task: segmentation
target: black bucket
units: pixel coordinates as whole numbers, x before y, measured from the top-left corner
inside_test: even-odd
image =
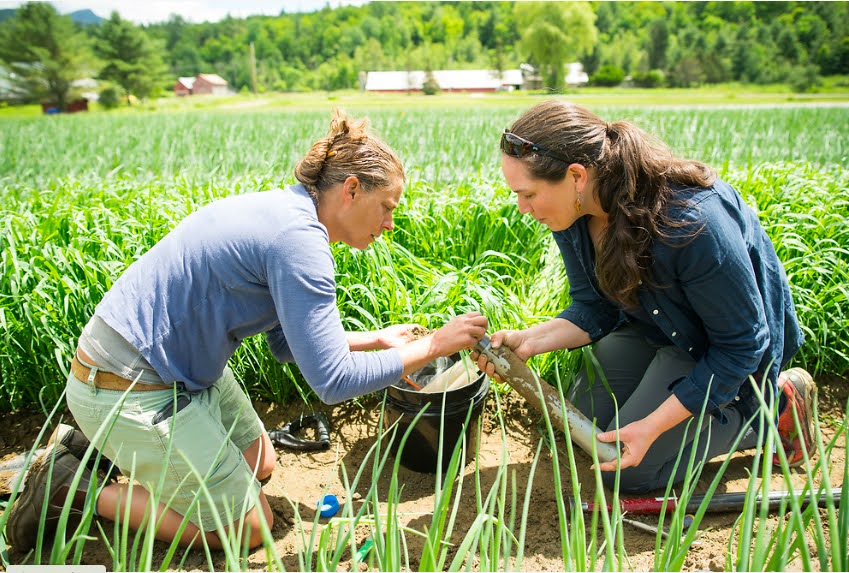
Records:
[[[418,391],[402,380],[386,389],[386,407],[384,419],[387,428],[400,419],[396,436],[390,448],[393,454],[397,456],[402,438],[420,411],[425,410],[413,427],[401,453],[400,464],[416,472],[435,473],[437,468],[440,442],[440,429],[442,429],[442,471],[447,471],[455,446],[466,435],[466,458],[461,462],[464,466],[476,450],[479,420],[489,388],[489,379],[482,372],[474,381],[463,387],[439,393],[424,393]],[[419,374],[436,372],[433,363],[410,376],[412,380],[420,379]]]

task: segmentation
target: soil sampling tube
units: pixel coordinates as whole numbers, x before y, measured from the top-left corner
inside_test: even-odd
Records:
[[[539,412],[547,411],[554,427],[565,428],[567,423],[572,441],[591,456],[594,446],[599,461],[604,462],[617,460],[616,444],[597,441],[596,436],[599,432],[591,420],[564,399],[562,409],[559,393],[555,388],[541,379],[507,347],[503,345],[495,350],[491,347],[489,337],[485,335],[474,349],[486,356],[493,365],[497,374],[512,387]],[[565,410],[566,420],[562,418]]]

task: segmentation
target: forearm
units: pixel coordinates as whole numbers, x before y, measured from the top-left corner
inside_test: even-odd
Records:
[[[347,341],[351,351],[364,351],[384,349],[387,347],[381,339],[379,331],[367,331],[365,332],[346,332]]]
[[[393,348],[397,350],[402,361],[404,376],[421,368],[440,356],[448,356],[463,350],[471,349],[484,335],[488,324],[485,316],[478,312],[471,312],[455,317],[443,326],[429,333],[418,324],[395,325],[378,331],[359,333],[346,333],[349,346],[351,351]]]
[[[486,319],[477,312],[457,317],[450,322],[444,327],[415,340],[409,342],[397,348],[403,364],[403,374],[407,375],[420,369],[439,357],[449,356],[461,351],[471,349],[485,333]]]
[[[644,418],[631,423],[619,429],[600,433],[596,437],[603,442],[613,442],[618,438],[624,446],[623,453],[619,461],[620,467],[625,468],[639,465],[653,443],[657,440],[660,435],[689,418],[691,414],[681,403],[675,395],[670,395],[660,406]],[[600,464],[598,468],[604,471],[615,471],[617,464],[616,459]]]
[[[683,421],[688,419],[692,414],[680,401],[673,393],[656,409],[646,417],[643,421],[647,427],[653,428],[656,432],[655,437],[659,436],[668,430],[674,427]]]
[[[525,330],[526,339],[532,356],[549,352],[556,350],[577,348],[591,343],[592,341],[587,333],[570,321],[560,318],[555,318],[546,322],[535,325]]]
[[[445,355],[445,352],[438,349],[434,343],[432,334],[422,338],[411,342],[397,349],[400,354],[404,366],[403,371],[404,376],[410,374],[422,368],[440,356]]]

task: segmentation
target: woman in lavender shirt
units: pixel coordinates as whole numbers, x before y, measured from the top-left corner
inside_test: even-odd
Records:
[[[94,445],[136,482],[130,499],[127,483],[110,483],[100,490],[93,503],[97,515],[142,527],[151,507],[156,507],[157,539],[172,540],[187,517],[179,543],[189,545],[203,534],[211,547],[221,547],[221,537],[245,524],[250,547],[262,543],[260,518],[270,526],[274,518],[260,484],[272,474],[276,460],[272,444],[249,400],[226,364],[244,338],[264,332],[271,352],[280,362],[295,362],[311,388],[324,402],[335,403],[384,388],[439,357],[472,347],[484,335],[488,320],[479,313],[462,314],[423,338],[413,337],[414,325],[397,325],[373,332],[345,332],[337,307],[334,263],[330,243],[339,241],[362,250],[393,226],[393,212],[399,203],[405,180],[402,164],[389,147],[370,133],[366,121],[356,122],[336,111],[327,136],[316,142],[294,170],[299,183],[286,189],[230,196],[202,208],[187,218],[124,272],[101,302],[81,335],[68,380],[67,401],[81,432],[64,425],[57,429],[42,459],[28,477],[24,492],[10,511],[7,534],[14,547],[23,552],[35,544],[42,505],[47,499],[47,528],[54,526],[85,450],[118,402],[122,403],[111,431]],[[91,473],[85,468],[71,517],[81,514]]]

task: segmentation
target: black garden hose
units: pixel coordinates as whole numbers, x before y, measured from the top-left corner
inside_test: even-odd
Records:
[[[276,445],[299,451],[312,451],[325,450],[330,447],[330,428],[328,419],[322,412],[303,416],[268,433],[270,439]],[[302,428],[314,426],[319,437],[313,441],[302,439],[296,435]]]

